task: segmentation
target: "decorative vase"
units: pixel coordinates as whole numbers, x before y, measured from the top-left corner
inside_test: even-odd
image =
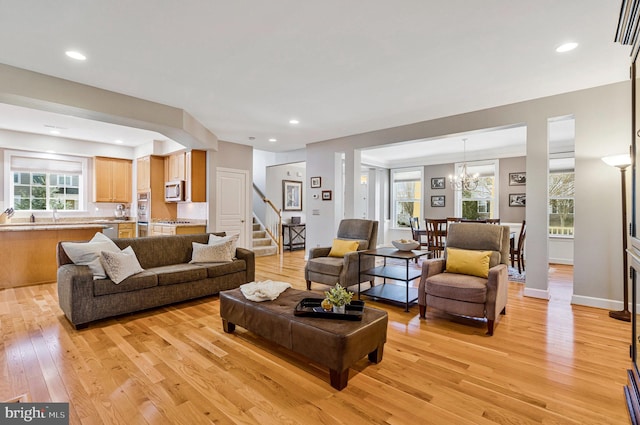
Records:
[[[333,308],[333,312],[336,313],[341,314],[345,314],[346,308],[346,306],[344,305],[338,306],[334,305]]]

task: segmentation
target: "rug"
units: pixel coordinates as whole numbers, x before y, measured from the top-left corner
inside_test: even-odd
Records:
[[[509,281],[517,282],[521,283],[525,283],[526,277],[526,271],[521,272],[523,273],[518,273],[518,269],[510,266],[508,268],[508,277]]]

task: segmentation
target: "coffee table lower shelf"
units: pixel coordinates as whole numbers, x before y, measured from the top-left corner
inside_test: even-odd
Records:
[[[369,297],[381,299],[406,305],[408,311],[408,305],[416,302],[418,298],[418,289],[414,287],[408,287],[408,297],[407,294],[407,287],[404,285],[400,285],[388,283],[384,283],[372,287],[364,291],[360,292],[361,295],[365,295]]]

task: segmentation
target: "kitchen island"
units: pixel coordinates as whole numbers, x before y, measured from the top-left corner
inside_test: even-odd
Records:
[[[0,265],[0,290],[10,288],[45,283],[55,282],[57,277],[56,246],[59,241],[81,241],[90,240],[97,232],[101,232],[106,226],[106,221],[95,220],[88,222],[65,222],[21,223],[0,225],[0,248],[4,254]]]

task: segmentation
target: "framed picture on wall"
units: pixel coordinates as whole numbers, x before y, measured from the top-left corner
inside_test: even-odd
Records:
[[[283,211],[302,211],[302,181],[297,181],[283,180]]]
[[[330,190],[323,190],[322,193],[322,200],[324,201],[331,200],[332,198],[332,191]]]
[[[525,207],[526,205],[526,194],[522,193],[519,193],[515,194],[509,194],[509,206],[512,207]]]
[[[443,195],[438,195],[436,196],[431,196],[431,207],[444,207],[445,205],[445,196]]]
[[[511,186],[526,185],[526,172],[518,172],[514,173],[509,173],[509,185]]]
[[[321,177],[311,177],[310,182],[310,187],[313,188],[320,188],[321,186]]]
[[[445,189],[445,178],[443,177],[438,177],[434,178],[431,178],[431,189]]]

